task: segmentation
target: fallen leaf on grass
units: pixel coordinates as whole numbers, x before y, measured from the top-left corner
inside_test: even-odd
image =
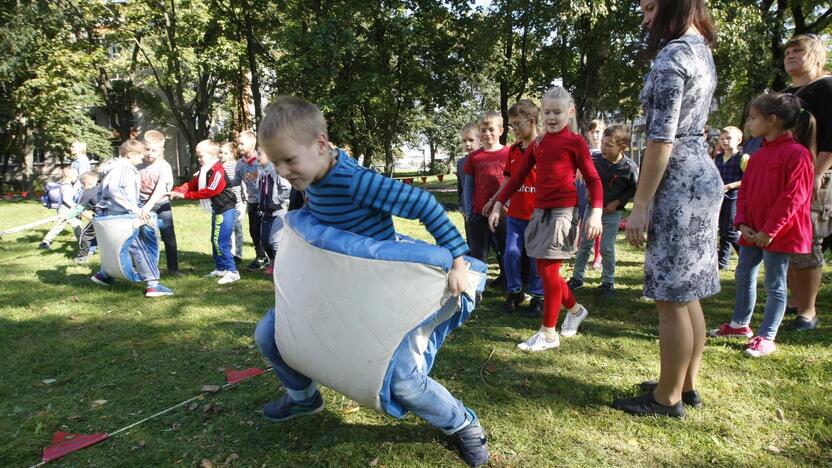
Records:
[[[91,406],[93,407],[97,407],[103,405],[107,403],[107,400],[101,399],[97,400],[92,401]]]
[[[172,431],[176,431],[180,429],[181,427],[181,423],[174,423],[173,425],[172,423],[171,429]]]
[[[376,457],[368,463],[368,465],[373,467],[377,465],[379,460],[378,457]]]
[[[77,421],[81,419],[81,416],[77,415],[71,415],[66,418],[70,421]]]
[[[193,402],[186,408],[190,411],[193,411],[197,409],[199,405],[198,403],[194,402]]]
[[[219,367],[218,369],[217,367],[217,372],[223,373],[224,371],[225,373],[226,368],[224,367]]]
[[[71,301],[74,302],[79,302],[78,296],[74,295],[71,297]]]
[[[212,412],[215,414],[219,413],[223,408],[222,407],[222,406],[212,402],[209,403],[205,404],[202,409],[203,414],[204,413]]]
[[[214,463],[211,460],[207,459],[203,459],[200,464],[200,467],[203,468],[212,468],[214,467]]]
[[[768,451],[772,453],[778,454],[781,453],[781,450],[777,447],[773,445],[769,445],[767,448]]]
[[[220,392],[221,388],[220,386],[214,385],[204,385],[201,387],[201,391],[203,392],[216,393]]]
[[[778,408],[777,408],[775,412],[776,416],[779,421],[783,422],[785,421],[785,417],[783,412],[782,409]]]
[[[42,380],[42,383],[46,385],[49,385],[54,383],[58,380],[54,379],[53,379],[49,378],[51,379],[46,379]]]
[[[73,315],[69,315],[71,316],[68,316],[68,320],[73,321],[77,320],[77,316]]]
[[[227,466],[231,464],[231,462],[232,462],[239,459],[240,458],[238,454],[236,453],[231,453],[226,459],[223,464],[223,466]]]
[[[493,364],[489,364],[485,366],[485,371],[490,374],[494,373],[498,369],[497,365]]]

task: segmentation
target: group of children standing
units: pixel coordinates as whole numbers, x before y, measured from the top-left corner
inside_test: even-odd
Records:
[[[635,192],[638,170],[634,162],[623,154],[629,144],[629,130],[620,124],[606,129],[601,140],[601,151],[593,156],[585,140],[570,128],[575,116],[575,107],[571,96],[563,87],[555,87],[542,97],[542,111],[530,100],[520,100],[509,109],[509,124],[516,141],[509,149],[498,144],[503,126],[502,116],[495,112],[486,112],[476,125],[466,125],[460,132],[467,154],[461,175],[463,190],[462,203],[471,255],[486,262],[490,246],[497,250],[500,273],[495,282],[507,291],[504,310],[513,313],[525,299],[526,292],[531,295],[530,305],[522,314],[534,317],[542,316],[541,329],[517,348],[528,351],[540,351],[559,347],[559,336],[572,337],[589,312],[575,300],[572,290],[583,286],[584,270],[596,238],[601,235],[601,249],[604,260],[601,290],[608,296],[614,292],[615,241],[623,208]],[[580,244],[573,277],[568,284],[560,275],[561,263],[572,256]],[[579,177],[589,190],[589,202],[585,212],[579,211]],[[561,305],[568,311],[558,335],[557,326]]]
[[[59,218],[40,244],[41,249],[49,249],[51,241],[69,224],[73,227],[80,247],[75,263],[86,263],[95,246],[95,231],[91,220],[92,216],[132,214],[157,227],[164,245],[169,276],[180,276],[177,245],[171,203],[174,198],[198,199],[205,210],[212,213],[211,243],[215,269],[205,276],[218,279],[218,284],[228,284],[241,279],[236,264],[242,261],[242,212],[247,211],[249,215],[249,231],[255,246],[255,258],[247,268],[252,271],[264,269],[271,275],[276,243],[290,196],[290,186],[286,180],[278,176],[264,155],[256,152],[256,134],[246,130],[238,136],[240,159],[235,161],[233,144],[227,142],[222,145],[210,140],[200,141],[195,150],[201,168],[190,181],[175,188],[172,168],[164,158],[165,136],[160,132],[151,130],[144,133],[143,142],[130,138],[119,147],[119,157],[101,164],[98,172],[91,171],[85,145],[80,142],[73,143],[71,149],[72,165],[62,169],[62,179],[53,196]],[[159,283],[158,265],[139,234],[129,247],[134,270],[148,284],[145,294],[148,298],[170,295],[174,292]],[[113,280],[103,270],[91,278],[96,284],[111,285]],[[81,216],[90,220],[84,227]]]

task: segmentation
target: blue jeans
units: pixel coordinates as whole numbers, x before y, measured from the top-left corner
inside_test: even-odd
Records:
[[[601,280],[602,284],[614,285],[615,261],[615,244],[623,211],[618,210],[612,213],[602,213],[602,229],[600,247],[602,258],[602,273]],[[586,265],[594,247],[594,240],[587,239],[583,234],[580,246],[576,255],[572,277],[580,281],[584,280]],[[588,207],[583,219],[585,220],[588,218],[590,207]]]
[[[260,233],[261,246],[267,257],[269,258],[270,262],[274,261],[276,256],[277,244],[275,240],[275,230],[283,229],[283,218],[263,213],[261,219],[261,235]]]
[[[521,267],[525,251],[524,233],[529,221],[507,216],[505,253],[503,258],[505,269],[507,288],[509,292],[517,293],[523,289],[523,281]],[[543,291],[542,281],[537,271],[536,261],[531,261],[530,266],[527,285],[527,291],[534,295],[543,296]]]
[[[235,221],[237,216],[237,212],[235,208],[231,208],[221,213],[212,212],[212,229],[211,234],[212,252],[217,271],[237,271],[236,266],[231,250],[231,237]]]
[[[411,353],[403,353],[392,373],[391,386],[392,396],[407,409],[447,434],[451,434],[466,426],[474,420],[473,412],[468,411],[459,400],[455,399],[446,388],[428,376],[421,365],[416,360]],[[262,355],[271,363],[275,374],[285,387],[290,398],[297,403],[310,403],[318,390],[317,383],[288,366],[282,359],[275,340],[275,309],[269,309],[257,326],[255,332],[255,341]],[[409,335],[404,340],[412,340]]]
[[[787,293],[787,275],[789,263],[789,254],[772,252],[755,247],[741,246],[737,268],[735,273],[736,283],[736,303],[732,321],[746,326],[750,324],[756,301],[757,275],[761,261],[765,266],[765,273],[764,284],[767,295],[763,321],[760,326],[758,335],[770,340],[774,340],[785,312]]]
[[[739,252],[739,244],[740,234],[734,226],[734,219],[736,215],[736,210],[737,200],[723,197],[723,201],[720,209],[719,220],[718,262],[720,267],[724,268],[728,267],[731,256],[732,249]]]
[[[178,254],[178,250],[174,224],[171,205],[170,203],[165,203],[160,205],[155,206],[152,211],[157,214],[158,225],[161,237],[165,247],[166,262],[168,271],[179,271]]]

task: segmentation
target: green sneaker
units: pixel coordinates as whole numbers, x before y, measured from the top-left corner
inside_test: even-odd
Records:
[[[324,409],[325,405],[320,392],[317,392],[310,403],[306,404],[300,404],[293,401],[288,395],[280,399],[264,405],[262,409],[262,414],[264,418],[272,421],[283,421],[302,416],[308,416],[316,414],[320,412]]]

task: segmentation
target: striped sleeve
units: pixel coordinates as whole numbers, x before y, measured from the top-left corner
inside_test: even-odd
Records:
[[[441,206],[432,194],[383,176],[371,171],[361,170],[356,172],[350,185],[350,192],[356,202],[363,206],[396,216],[408,219],[419,219],[435,239],[437,244],[450,250],[454,258],[461,256],[469,250],[464,240]]]

